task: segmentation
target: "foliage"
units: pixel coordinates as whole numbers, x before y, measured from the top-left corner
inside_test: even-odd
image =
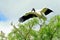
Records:
[[[39,32],[40,40],[60,40],[60,16],[58,16],[60,15],[56,16],[51,19],[49,24],[47,25],[43,25]]]
[[[4,35],[6,34],[1,31],[0,34],[0,40],[7,40],[7,37]]]
[[[10,34],[9,32],[8,39],[11,40],[32,40],[30,39],[34,36],[37,36],[37,32],[33,30],[32,29],[33,26],[39,23],[39,20],[36,18],[34,18],[30,20],[29,21],[22,24],[20,23],[18,24],[18,28],[15,27],[15,25],[13,25],[14,28],[12,32]]]
[[[58,15],[56,16],[51,18],[51,19],[48,24],[43,24],[41,28],[40,27],[39,31],[33,30],[33,28],[34,26],[38,24],[39,26],[39,22],[38,18],[34,17],[36,18],[33,18],[30,20],[24,23],[19,23],[17,28],[15,25],[14,26],[12,22],[11,25],[13,26],[13,30],[9,33],[7,37],[8,39],[9,40],[60,40],[60,16]],[[37,27],[38,26],[36,26],[36,27]],[[3,37],[2,36],[2,38],[3,38]]]

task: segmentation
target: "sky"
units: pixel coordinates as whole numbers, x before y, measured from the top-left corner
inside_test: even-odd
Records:
[[[60,13],[60,0],[0,0],[0,32],[1,30],[5,33],[8,34],[12,29],[13,27],[9,24],[12,22],[16,24],[17,23],[19,18],[27,12],[31,10],[33,8],[37,9],[35,10],[40,10],[42,8],[46,7],[52,9],[54,12],[48,15],[47,16],[48,20],[49,19],[53,16],[55,15],[59,15]]]

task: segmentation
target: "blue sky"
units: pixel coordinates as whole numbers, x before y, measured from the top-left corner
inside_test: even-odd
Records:
[[[60,12],[60,0],[0,0],[0,22],[1,26],[0,24],[0,28],[2,31],[4,27],[5,28],[7,28],[5,29],[4,30],[5,34],[7,29],[9,29],[7,30],[12,30],[8,28],[11,28],[10,22],[14,21],[13,22],[15,23],[18,22],[19,17],[20,17],[24,14],[29,11],[33,8],[36,8],[34,9],[39,10],[44,7],[47,7],[53,10],[55,12],[53,13],[52,13],[47,16],[48,18],[48,19],[53,16],[58,14],[59,16]],[[3,22],[1,22],[1,21],[2,21]],[[8,33],[8,32],[7,31],[7,33]],[[3,28],[2,28],[2,27],[3,27]]]
[[[0,23],[1,21],[4,22],[8,20],[6,16],[1,12],[0,13]]]
[[[15,20],[15,21],[24,14],[25,14],[25,12],[29,11],[33,8],[35,8],[37,10],[42,8],[45,7],[51,8],[55,13],[56,14],[60,14],[60,10],[59,12],[60,8],[60,4],[59,6],[60,2],[59,0],[37,0],[39,1],[35,0],[0,0],[0,11],[4,13],[2,14],[6,16],[10,19],[8,20]]]

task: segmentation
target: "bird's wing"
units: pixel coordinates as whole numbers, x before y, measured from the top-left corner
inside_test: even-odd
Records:
[[[46,15],[47,15],[52,12],[53,12],[51,9],[47,8],[43,8],[40,12],[45,14]]]

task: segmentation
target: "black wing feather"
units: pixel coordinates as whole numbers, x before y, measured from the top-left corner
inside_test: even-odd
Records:
[[[53,12],[51,9],[47,9],[45,13],[45,15],[47,15],[52,12]]]
[[[30,14],[26,16],[21,16],[23,17],[19,18],[19,22],[23,22],[28,19],[30,18],[37,17],[35,14]]]

